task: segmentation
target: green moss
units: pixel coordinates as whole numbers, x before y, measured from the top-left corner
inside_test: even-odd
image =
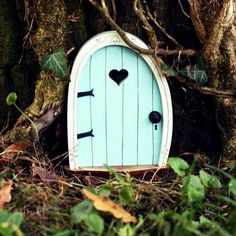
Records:
[[[35,36],[35,49],[39,57],[46,54],[50,53],[56,48],[64,46],[64,39],[66,32],[66,23],[67,19],[66,19],[64,3],[63,1],[53,0],[48,0],[42,1],[38,0],[36,4],[40,19],[40,25],[37,32]]]

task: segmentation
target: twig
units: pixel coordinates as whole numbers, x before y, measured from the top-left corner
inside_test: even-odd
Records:
[[[100,13],[100,14],[104,16],[106,21],[113,29],[117,31],[120,36],[128,46],[132,48],[136,51],[142,54],[154,54],[154,50],[152,49],[145,49],[138,46],[131,41],[129,39],[126,34],[124,30],[123,30],[114,22],[109,13],[104,1],[102,3],[102,7],[94,0],[88,0]]]
[[[175,39],[169,34],[167,32],[165,29],[165,28],[162,27],[151,14],[149,11],[147,13],[149,18],[150,18],[160,31],[169,39],[177,46],[180,48],[183,48],[183,46]]]
[[[188,18],[190,18],[190,17],[185,11],[181,2],[181,0],[178,0],[178,2],[181,8],[183,14]]]
[[[204,43],[206,39],[206,31],[205,27],[202,22],[200,18],[200,5],[199,0],[188,0],[190,7],[190,13],[191,19],[197,34],[200,41],[200,42]]]
[[[211,52],[215,52],[219,47],[223,37],[224,33],[230,24],[233,19],[234,12],[233,11],[233,4],[232,0],[223,0],[222,7],[221,11],[219,12],[218,16],[215,21],[207,38],[207,39],[204,44],[203,51],[204,56],[209,59],[213,53]]]
[[[105,19],[107,23],[111,26],[111,28],[117,31],[117,32],[123,40],[128,46],[136,51],[141,54],[154,55],[154,54],[162,56],[161,55],[167,56],[165,55],[179,55],[179,54],[184,55],[188,55],[190,56],[197,55],[200,53],[197,51],[192,49],[180,50],[169,50],[161,49],[159,48],[155,53],[155,50],[150,48],[149,49],[145,49],[138,46],[131,41],[129,39],[126,34],[126,32],[119,27],[113,20],[110,15],[106,6],[104,2],[102,7],[94,0],[88,0],[99,12]]]
[[[114,21],[115,22],[116,22],[117,14],[116,6],[115,1],[116,0],[113,0],[111,1],[112,5],[113,17],[112,17]]]
[[[174,77],[183,84],[187,86],[188,88],[196,90],[201,93],[206,95],[210,95],[220,97],[224,97],[231,98],[236,97],[236,91],[230,90],[220,90],[210,87],[205,87],[207,86],[201,87],[191,81],[191,79],[187,77],[184,77],[178,74],[178,75]]]
[[[161,49],[159,48],[156,52],[157,55],[164,56],[176,55],[177,56],[184,55],[193,56],[200,55],[200,51],[199,51],[192,49],[185,49],[183,50],[179,49],[181,50],[175,49],[177,50]]]
[[[24,37],[23,40],[22,51],[21,56],[18,63],[19,64],[21,63],[24,55],[24,52],[25,46],[27,42],[30,37],[30,36],[33,26],[34,20],[34,16],[31,20],[31,22],[27,33]]]
[[[133,0],[133,8],[134,12],[138,18],[144,25],[147,31],[147,35],[148,34],[151,47],[151,48],[156,49],[158,48],[158,42],[156,34],[153,28],[149,23],[146,17],[143,12],[144,12],[143,8],[140,2],[140,0]]]

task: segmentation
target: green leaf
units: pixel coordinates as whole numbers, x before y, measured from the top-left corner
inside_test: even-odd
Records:
[[[236,197],[236,179],[232,179],[229,183],[228,187],[229,185],[229,188],[230,192],[234,194]]]
[[[7,221],[8,219],[9,215],[8,211],[4,210],[1,210],[0,213],[0,224]]]
[[[72,208],[71,207],[71,212],[70,219],[71,217],[71,222],[75,224],[78,223],[79,223],[87,216],[91,213],[93,209],[93,205],[91,201],[89,200],[85,200],[83,201]]]
[[[132,226],[128,224],[124,226],[125,227],[120,228],[119,233],[118,235],[121,236],[134,236],[136,235],[136,231],[133,227],[132,229]]]
[[[205,84],[206,82],[207,84],[208,78],[208,77],[205,70],[200,68],[199,68],[197,64],[193,65],[190,65],[179,71],[180,74],[186,76],[187,76],[196,81],[197,85],[201,86]]]
[[[204,226],[212,226],[212,221],[211,221],[204,216],[202,214],[200,217],[200,224]]]
[[[171,157],[169,158],[168,159],[168,163],[175,173],[179,176],[184,176],[189,167],[188,163],[184,160],[180,158],[176,157]]]
[[[203,199],[205,195],[205,190],[204,186],[201,181],[199,177],[199,176],[194,175],[190,175],[186,177],[183,184],[185,190],[186,190],[189,202],[191,203],[196,202],[201,202]]]
[[[207,72],[208,70],[208,65],[207,61],[204,57],[200,56],[198,56],[197,59],[197,63],[196,63],[198,68]]]
[[[64,230],[64,231],[53,234],[53,236],[70,236],[74,235],[74,231],[72,230],[66,229],[68,230]]]
[[[110,196],[112,190],[112,186],[108,184],[105,184],[101,185],[99,192],[99,196],[100,195],[108,197]]]
[[[134,203],[135,199],[134,198],[134,192],[132,188],[133,187],[129,187],[125,186],[126,187],[122,187],[119,193],[119,198],[122,204],[124,205],[128,205],[132,203]]]
[[[104,227],[104,220],[97,214],[91,213],[93,214],[91,214],[87,216],[83,219],[84,222],[88,228],[89,231],[92,232],[96,233],[100,235],[103,233]]]
[[[108,170],[110,175],[113,175],[118,182],[123,185],[124,185],[128,182],[124,179],[126,178],[124,178],[120,175],[112,168],[108,166],[105,166],[107,170]]]
[[[11,214],[10,215],[8,219],[8,222],[13,225],[18,227],[19,228],[23,222],[23,214],[20,212],[15,212]]]
[[[221,188],[221,183],[219,179],[217,177],[213,176],[202,170],[200,170],[199,175],[202,182],[205,187],[208,187]]]
[[[6,102],[8,106],[10,106],[14,104],[16,102],[17,98],[17,94],[14,92],[10,92],[12,93],[9,93],[6,99]]]
[[[171,76],[175,76],[177,72],[173,68],[166,64],[163,64],[161,67],[162,70],[167,77]]]
[[[46,70],[51,70],[55,75],[62,79],[63,79],[69,75],[69,71],[67,61],[65,55],[64,49],[62,48],[56,48],[53,53],[49,55],[46,55],[41,58],[40,64],[41,70],[48,71]]]

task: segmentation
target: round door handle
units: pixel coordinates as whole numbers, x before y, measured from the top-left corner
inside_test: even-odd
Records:
[[[149,115],[149,119],[151,123],[156,124],[160,122],[162,118],[161,114],[160,113],[156,111],[152,111]]]

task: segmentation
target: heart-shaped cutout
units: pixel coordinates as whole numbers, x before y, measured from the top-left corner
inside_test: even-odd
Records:
[[[127,78],[128,74],[128,71],[124,69],[122,69],[119,71],[115,69],[114,69],[109,72],[109,76],[113,81],[117,83],[117,85],[121,85],[120,84],[123,80]]]

